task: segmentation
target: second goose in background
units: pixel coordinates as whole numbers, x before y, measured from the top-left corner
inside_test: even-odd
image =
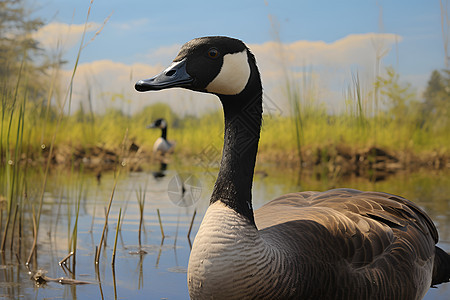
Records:
[[[152,128],[160,128],[161,130],[161,137],[158,138],[155,142],[153,148],[153,152],[156,153],[160,152],[163,156],[166,153],[171,152],[173,151],[174,143],[169,142],[167,139],[167,123],[165,119],[161,118],[160,118],[155,121],[146,127],[149,129]]]

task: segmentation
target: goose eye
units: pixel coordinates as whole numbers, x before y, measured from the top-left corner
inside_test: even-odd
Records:
[[[216,48],[212,48],[208,50],[208,56],[211,58],[217,58],[219,56],[219,52]]]

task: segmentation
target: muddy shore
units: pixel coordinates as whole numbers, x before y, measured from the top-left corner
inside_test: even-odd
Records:
[[[344,146],[331,146],[324,148],[305,148],[301,153],[301,158],[298,152],[278,152],[268,153],[259,151],[257,164],[269,163],[284,167],[296,168],[322,176],[359,176],[377,180],[381,180],[387,176],[402,171],[414,171],[424,168],[430,170],[450,169],[450,154],[434,152],[418,154],[402,151],[395,152],[375,147],[357,150]],[[88,147],[55,147],[50,159],[53,166],[67,167],[83,165],[84,169],[99,172],[114,170],[118,164],[132,171],[145,171],[145,166],[161,157],[155,157],[150,149],[145,149],[133,142],[124,149],[110,149],[99,145]],[[49,151],[45,148],[41,154],[28,157],[21,157],[31,165],[42,165],[49,157]],[[182,160],[195,162],[199,159],[194,155],[184,155]],[[220,162],[220,153],[216,153],[215,159]],[[167,161],[172,157],[165,157]],[[178,157],[183,154],[177,153]]]

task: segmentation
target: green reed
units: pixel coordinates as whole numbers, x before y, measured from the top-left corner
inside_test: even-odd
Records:
[[[116,226],[116,230],[114,244],[112,256],[112,260],[111,263],[114,269],[115,262],[116,252],[117,247],[118,235],[121,225],[122,209],[121,207],[119,210],[118,220]]]
[[[161,234],[162,238],[162,242],[164,241],[165,237],[165,235],[162,223],[160,212],[159,208],[157,208],[157,214],[160,227]]]
[[[19,98],[19,88],[22,77],[22,73],[25,67],[26,55],[24,55],[10,105],[7,104],[8,91],[3,89],[2,106],[1,138],[0,143],[5,146],[2,150],[5,156],[3,163],[4,167],[1,173],[1,178],[4,185],[1,187],[0,194],[2,190],[5,195],[6,203],[6,221],[4,227],[0,248],[1,251],[5,251],[13,208],[17,211],[22,206],[19,202],[21,198],[21,192],[25,193],[24,188],[24,169],[20,167],[20,158],[22,154],[22,149],[24,128],[27,94],[23,95],[22,102]],[[11,233],[10,243],[13,243],[14,236]],[[6,128],[6,136],[2,135]],[[6,115],[9,111],[9,120]],[[0,162],[4,159],[2,155]]]
[[[83,169],[81,166],[81,170],[79,172],[79,183],[77,187],[76,188],[76,194],[74,206],[74,214],[75,218],[73,227],[72,231],[70,235],[69,244],[69,252],[73,253],[73,261],[72,259],[73,266],[72,270],[75,270],[75,265],[77,248],[78,236],[78,224],[80,208],[81,199],[83,198],[84,184],[83,186],[84,181],[81,178],[83,174]],[[68,219],[71,214],[73,213],[69,212],[68,213]],[[70,221],[68,224],[70,230]]]
[[[111,194],[109,202],[105,212],[105,220],[100,240],[96,250],[95,261],[95,265],[99,265],[101,251],[102,249],[103,243],[106,238],[106,233],[108,224],[108,220],[111,207],[114,196],[115,193],[119,175],[120,174],[116,174],[115,177],[114,183]]]
[[[146,185],[144,189],[143,190],[140,186],[139,188],[136,192],[136,196],[138,203],[140,215],[139,224],[138,235],[139,247],[141,247],[141,235],[144,217],[144,210],[146,191],[147,188]]]
[[[109,17],[91,40],[85,42],[87,27],[93,1],[91,1],[86,16],[85,25],[74,65],[72,71],[70,82],[63,97],[59,97],[61,86],[57,75],[60,69],[62,53],[60,48],[47,69],[50,76],[40,76],[40,86],[38,90],[30,89],[28,74],[34,74],[38,68],[26,54],[30,50],[25,48],[19,70],[1,83],[0,142],[0,200],[5,198],[5,205],[0,203],[1,210],[0,235],[0,251],[5,251],[8,242],[13,250],[13,242],[16,235],[21,236],[22,227],[26,222],[25,218],[30,218],[33,228],[33,243],[26,263],[29,264],[32,257],[35,253],[39,230],[40,219],[47,183],[48,174],[53,166],[52,160],[55,153],[55,149],[61,146],[60,139],[60,132],[70,127],[72,122],[64,111],[68,105],[69,112],[72,100],[72,88],[75,75],[79,64],[82,51],[101,32]],[[27,179],[30,160],[35,161],[44,161],[44,163],[34,163],[34,169],[41,174],[40,178],[41,184],[39,193],[33,193],[33,199],[29,199],[29,195]],[[80,185],[75,206],[75,219],[74,228],[68,228],[69,250],[76,251],[79,207],[82,194],[82,185]],[[34,201],[27,204],[38,211],[31,216],[24,212],[25,206],[25,201]],[[15,85],[11,85],[10,79],[16,76]],[[56,107],[50,103],[54,100],[60,104]]]

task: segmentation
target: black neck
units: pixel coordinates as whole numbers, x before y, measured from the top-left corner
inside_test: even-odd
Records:
[[[262,89],[260,80],[256,80],[256,83],[252,86],[247,86],[245,90],[240,94],[236,96],[220,96],[224,111],[225,126],[224,141],[222,157],[219,173],[211,198],[211,204],[217,201],[221,201],[234,210],[248,219],[251,223],[255,224],[254,219],[252,205],[252,194],[251,192],[260,132],[262,115]]]
[[[163,139],[167,140],[167,127],[163,127],[165,128],[161,128],[162,133],[161,136]]]

